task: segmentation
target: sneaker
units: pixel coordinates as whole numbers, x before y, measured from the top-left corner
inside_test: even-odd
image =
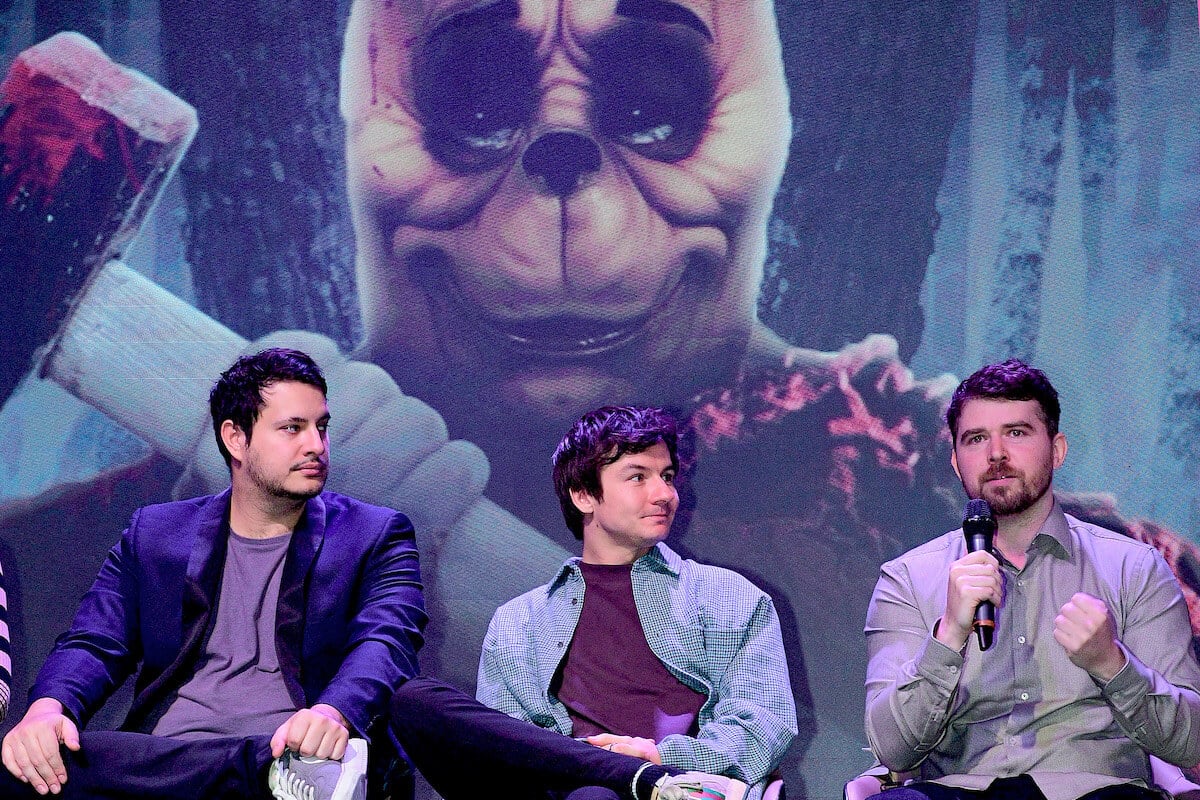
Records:
[[[737,779],[695,771],[680,774],[663,776],[655,785],[651,800],[743,800],[747,790],[747,785]]]
[[[302,756],[289,749],[272,762],[268,775],[268,785],[276,800],[366,800],[367,749],[365,739],[351,738],[341,761]]]

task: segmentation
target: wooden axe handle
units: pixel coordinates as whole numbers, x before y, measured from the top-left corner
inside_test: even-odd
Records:
[[[43,363],[42,374],[100,410],[179,464],[192,458],[199,436],[208,434],[207,397],[218,372],[228,366],[245,350],[248,341],[125,265],[112,261],[94,273],[88,289],[77,298],[73,313],[61,330],[54,350]]]

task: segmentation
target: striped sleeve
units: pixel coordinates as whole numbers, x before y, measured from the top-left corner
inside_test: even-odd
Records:
[[[0,568],[0,722],[6,715],[9,707],[12,678],[12,667],[7,605],[7,597],[2,568]]]

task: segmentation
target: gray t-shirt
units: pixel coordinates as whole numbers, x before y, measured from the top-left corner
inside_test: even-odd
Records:
[[[215,623],[194,676],[179,689],[178,695],[155,726],[154,735],[191,739],[225,736],[246,736],[273,732],[297,710],[280,672],[275,641],[276,608],[283,566],[292,534],[263,539],[249,539],[230,533]]]

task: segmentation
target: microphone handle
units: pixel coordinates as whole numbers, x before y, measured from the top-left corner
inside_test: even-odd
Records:
[[[995,626],[995,606],[989,601],[984,601],[975,610],[974,621],[972,626],[976,632],[981,651],[986,651],[992,646]],[[990,526],[974,526],[969,531],[965,520],[964,525],[968,552],[985,551],[991,551],[995,526],[993,522]]]
[[[990,601],[985,601],[976,608],[973,626],[976,632],[981,651],[986,651],[992,646],[995,626],[995,607]]]

